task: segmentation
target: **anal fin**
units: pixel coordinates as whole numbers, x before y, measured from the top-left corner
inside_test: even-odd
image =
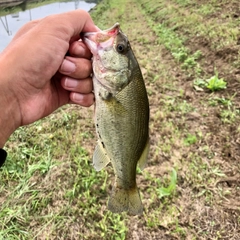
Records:
[[[110,158],[108,157],[107,153],[102,144],[99,140],[98,142],[93,155],[93,165],[96,171],[100,171],[101,170],[110,162]]]
[[[145,167],[147,160],[150,147],[150,143],[149,138],[148,138],[144,149],[140,158],[138,162],[138,165],[141,170],[143,170]]]

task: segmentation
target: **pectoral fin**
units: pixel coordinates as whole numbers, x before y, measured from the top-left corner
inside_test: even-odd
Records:
[[[150,146],[149,139],[149,137],[147,141],[147,142],[140,158],[138,162],[138,165],[141,170],[142,170],[144,169],[146,164],[149,151]]]
[[[99,140],[98,143],[95,149],[93,156],[93,165],[96,171],[100,171],[101,170],[110,162],[110,158],[108,157],[107,153],[102,144]]]

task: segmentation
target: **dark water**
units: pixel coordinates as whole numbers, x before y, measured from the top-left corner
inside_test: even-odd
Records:
[[[88,11],[95,6],[97,1],[88,1],[88,2],[76,0],[71,0],[67,1],[44,1],[41,6],[37,6],[37,2],[34,7],[34,3],[29,3],[25,2],[19,6],[11,7],[11,8],[4,6],[0,6],[0,10],[6,9],[7,15],[1,14],[0,19],[0,53],[4,49],[11,40],[20,27],[26,23],[32,20],[42,18],[52,14],[61,13],[76,9],[83,9]],[[17,11],[16,13],[16,9],[20,9]]]

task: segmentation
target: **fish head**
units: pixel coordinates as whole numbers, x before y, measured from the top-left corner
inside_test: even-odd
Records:
[[[126,86],[127,86],[131,79],[132,72],[136,62],[127,37],[120,29],[119,23],[115,23],[110,29],[98,32],[89,32],[84,34],[83,40],[93,54],[93,70],[96,80],[111,93],[114,95],[120,91]]]

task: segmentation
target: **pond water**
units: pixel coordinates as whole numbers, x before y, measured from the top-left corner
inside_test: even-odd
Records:
[[[75,0],[68,1],[50,1],[46,1],[42,3],[43,5],[34,7],[34,3],[28,6],[28,2],[23,8],[30,8],[23,11],[19,7],[13,8],[12,9],[12,13],[5,15],[0,16],[0,52],[6,47],[13,37],[18,30],[26,23],[32,20],[42,18],[49,15],[54,14],[61,13],[76,9],[83,9],[88,11],[96,5],[96,1],[87,2],[83,1]],[[17,8],[20,10],[16,12]]]

